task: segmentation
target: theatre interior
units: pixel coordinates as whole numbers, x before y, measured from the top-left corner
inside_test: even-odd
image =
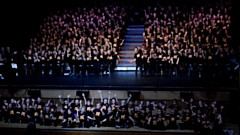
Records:
[[[2,3],[1,29],[2,37],[0,48],[0,129],[2,135],[124,135],[240,135],[240,70],[239,66],[240,58],[240,42],[238,34],[240,29],[238,21],[238,0],[232,0],[36,0],[34,1],[6,1]]]

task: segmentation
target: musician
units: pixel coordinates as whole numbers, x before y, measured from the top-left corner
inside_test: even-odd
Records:
[[[20,111],[20,117],[21,123],[27,123],[31,120],[29,118],[31,117],[27,117],[30,115],[30,111],[27,111],[26,106],[25,104],[22,104],[22,107]]]
[[[76,53],[77,59],[75,68],[76,72],[76,75],[79,75],[79,73],[83,73],[84,62],[85,58],[84,53],[80,50],[78,50],[77,55]]]
[[[94,49],[93,52],[93,63],[94,69],[93,69],[95,74],[98,75],[99,73],[99,56],[98,58],[99,55],[98,50]]]
[[[118,113],[118,115],[119,121],[116,127],[117,128],[129,128],[130,123],[129,125],[130,120],[131,120],[133,124],[134,122],[134,120],[129,114],[126,107],[122,107],[120,111],[116,113]]]
[[[62,54],[61,50],[58,50],[57,54],[55,54],[55,64],[56,70],[56,74],[61,75],[62,71],[62,64],[63,64],[62,60],[62,56],[61,52]]]
[[[11,123],[9,122],[14,123],[16,122],[16,110],[13,105],[12,103],[9,103],[7,107],[7,113],[5,117],[5,122],[8,122]]]
[[[151,112],[149,107],[146,107],[144,110],[143,116],[142,119],[143,128],[150,129],[151,128],[150,125],[152,124],[150,124],[152,116],[152,112]]]
[[[88,74],[92,73],[91,72],[91,66],[93,59],[91,52],[92,51],[87,51],[85,56],[84,67],[84,73],[85,75],[87,70]]]
[[[76,117],[72,112],[70,109],[68,109],[66,115],[65,113],[63,121],[62,124],[63,122],[63,127],[65,127],[66,129],[66,127],[70,128],[71,126],[71,128],[75,127],[76,121]]]
[[[73,75],[74,72],[74,68],[76,72],[76,65],[77,65],[77,55],[76,55],[76,51],[74,50],[74,51],[73,50],[70,57],[71,57],[71,60],[69,61],[69,65],[71,70],[71,75]],[[77,73],[75,72],[75,73]]]
[[[43,124],[46,126],[50,126],[52,123],[51,119],[52,115],[50,111],[50,107],[48,106],[47,106],[44,111],[43,113],[44,115],[44,119],[43,117],[44,121]]]
[[[107,119],[104,117],[102,117],[106,115],[105,114],[103,111],[103,108],[101,108],[101,104],[99,102],[96,106],[96,107],[93,111],[94,118],[90,120],[93,120],[94,122],[94,126],[99,127],[101,126],[99,125],[103,125],[104,121],[105,123]]]
[[[33,55],[31,50],[29,50],[27,54],[24,56],[27,62],[27,66],[28,74],[31,74],[33,69],[32,68],[32,64],[34,64],[34,62]]]
[[[163,53],[161,48],[157,46],[156,49],[156,72],[159,73],[159,71],[161,76],[163,73],[163,62],[162,64],[163,57]]]
[[[61,124],[61,126],[64,119],[64,115],[65,111],[62,109],[59,110],[61,111],[57,111],[54,115],[55,119],[56,118],[53,122],[53,123],[55,127]]]
[[[208,75],[212,76],[213,74],[213,67],[214,67],[213,63],[214,57],[212,56],[214,56],[210,49],[208,49],[206,53],[206,59],[207,63],[206,61],[207,64],[206,64],[208,71]]]
[[[53,67],[54,61],[52,52],[49,50],[48,49],[47,56],[47,62],[46,67],[47,73],[46,71],[47,75],[52,74]]]
[[[0,79],[4,79],[4,68],[5,70],[4,65],[4,59],[1,53],[0,56]]]
[[[71,49],[69,48],[67,48],[65,55],[64,53],[64,58],[65,64],[64,69],[65,69],[67,65],[66,65],[67,63],[70,67],[71,59],[72,61],[71,53]],[[72,72],[71,73],[72,75]]]
[[[108,68],[108,54],[107,50],[104,50],[103,57],[103,62],[104,60],[103,65],[103,74],[107,74]]]
[[[105,57],[104,50],[105,49],[101,48],[99,54],[98,53],[99,63],[99,68],[101,72],[100,71],[100,75],[102,75],[104,71],[105,61],[106,63]]]
[[[165,123],[164,125],[165,121],[165,116],[163,112],[159,109],[158,111],[157,109],[157,114],[152,116],[151,119],[150,126],[152,130],[165,130],[166,128]]]
[[[111,29],[112,28],[108,28],[107,32],[103,35],[106,35],[103,37],[107,38],[111,43],[113,39],[113,33]]]
[[[41,74],[40,69],[40,60],[39,56],[37,52],[35,52],[33,58],[34,65],[35,71],[35,73],[36,75]]]
[[[206,65],[204,63],[205,59],[204,61],[205,57],[202,49],[199,49],[198,54],[197,60],[198,70],[198,76],[201,77],[202,75],[203,67]]]
[[[180,124],[180,129],[183,130],[192,130],[193,128],[193,124],[192,124],[194,120],[194,116],[193,118],[190,108],[187,108],[183,113],[182,119],[183,123]]]
[[[40,62],[41,66],[40,64],[41,69],[41,73],[44,74],[45,74],[46,70],[45,72],[46,68],[45,69],[47,59],[45,53],[45,51],[42,51],[41,54],[40,58],[39,56],[40,60]]]
[[[171,62],[172,51],[169,49],[165,52],[167,52],[165,59],[166,57],[166,72],[171,75],[171,65],[172,67]]]
[[[171,61],[172,67],[171,65],[172,69],[172,73],[173,77],[175,74],[177,77],[178,73],[178,69],[179,70],[178,66],[179,60],[179,54],[178,56],[176,49],[175,51],[174,49],[173,54],[170,61]]]
[[[88,117],[87,113],[86,112],[86,108],[84,107],[82,107],[78,113],[77,117],[78,117],[76,122],[78,126],[78,127],[83,128],[87,127],[88,128],[89,128]]]
[[[140,47],[135,47],[134,52],[135,50],[134,59],[134,60],[136,64],[135,74],[137,74],[138,70],[138,68],[140,68],[141,76],[142,74],[142,49],[141,51]]]
[[[148,67],[148,62],[147,61],[149,56],[147,50],[143,50],[142,60],[141,64],[142,62],[142,68],[144,68],[143,71],[143,75],[147,76],[145,75],[147,75]]]
[[[166,119],[168,120],[167,129],[178,129],[177,120],[178,118],[179,120],[179,115],[177,115],[177,112],[173,109],[172,109],[170,114],[166,115]]]
[[[194,54],[191,49],[187,49],[185,50],[186,52],[185,51],[187,58],[187,69],[188,73],[187,71],[188,75],[189,76],[193,75],[193,72],[194,68],[193,70],[194,66],[193,68],[194,58]]]
[[[115,69],[117,65],[116,65],[118,60],[120,60],[120,56],[119,56],[117,51],[116,48],[113,48],[112,54],[113,56],[112,68]]]
[[[107,72],[112,73],[114,69],[112,63],[113,65],[114,58],[113,60],[113,55],[111,51],[112,50],[107,50],[107,68],[108,66]]]
[[[150,53],[150,54],[147,61],[148,61],[148,65],[150,72],[151,76],[152,74],[153,76],[156,71],[156,61],[157,57],[156,53],[152,50]]]

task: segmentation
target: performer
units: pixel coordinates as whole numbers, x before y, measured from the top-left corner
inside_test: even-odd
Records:
[[[178,76],[178,72],[179,68],[178,67],[179,59],[179,55],[178,55],[176,50],[174,50],[174,52],[171,58],[172,70],[172,75],[174,75]]]
[[[140,68],[141,76],[142,74],[142,59],[141,61],[142,55],[142,49],[141,51],[140,47],[135,47],[134,62],[135,60],[136,65],[135,74],[137,74],[138,70],[138,68]]]

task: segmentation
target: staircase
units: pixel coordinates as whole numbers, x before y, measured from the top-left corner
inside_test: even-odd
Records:
[[[144,25],[129,25],[127,29],[127,32],[125,36],[125,41],[121,51],[119,52],[120,56],[120,61],[119,61],[115,70],[118,71],[130,71],[135,70],[135,62],[133,62],[134,58],[134,48],[137,47],[142,46],[143,40],[144,40],[142,35],[144,31]]]

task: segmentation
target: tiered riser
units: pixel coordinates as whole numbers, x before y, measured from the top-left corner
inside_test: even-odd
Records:
[[[125,40],[124,45],[122,49],[122,51],[120,51],[120,56],[121,60],[119,61],[115,70],[118,71],[130,71],[135,70],[134,55],[134,48],[137,47],[141,46],[143,42],[143,37],[142,35],[144,31],[144,25],[129,25],[127,29],[127,32],[125,36]]]

